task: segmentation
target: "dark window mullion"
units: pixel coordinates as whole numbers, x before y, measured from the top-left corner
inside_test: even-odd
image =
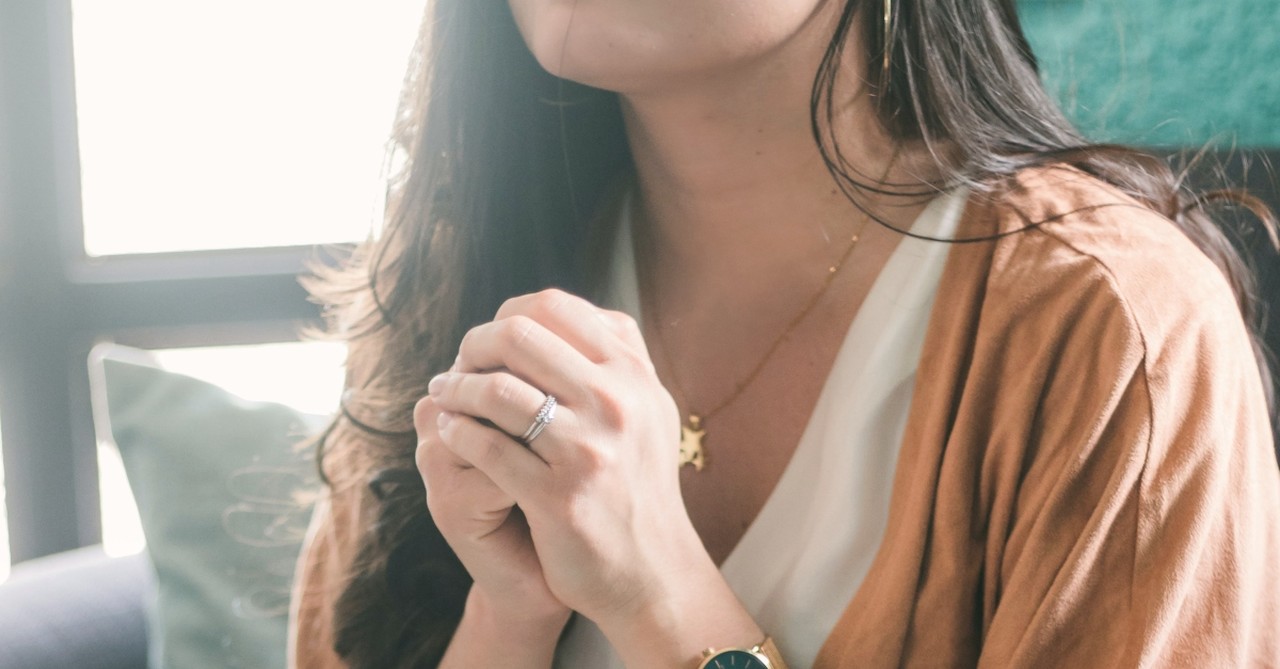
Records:
[[[98,332],[144,328],[240,322],[289,320],[315,320],[319,314],[318,308],[308,302],[306,293],[293,274],[227,277],[210,279],[182,279],[71,285],[70,301],[74,306],[74,328],[81,331]]]
[[[70,406],[72,389],[85,364],[74,355],[71,306],[66,299],[69,289],[63,269],[65,239],[59,234],[69,209],[63,198],[67,165],[61,161],[59,136],[74,135],[74,110],[59,107],[67,102],[68,72],[59,71],[59,65],[70,63],[69,34],[55,34],[69,23],[66,3],[58,0],[11,0],[0,4],[0,151],[4,180],[0,184],[0,423],[3,427],[6,495],[12,559],[20,561],[71,548],[96,539],[97,518],[85,518],[97,509],[96,460],[92,442],[78,441]]]

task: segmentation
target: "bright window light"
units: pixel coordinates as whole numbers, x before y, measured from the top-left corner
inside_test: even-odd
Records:
[[[338,0],[73,0],[72,7],[85,249],[89,256],[342,242],[364,240],[378,214],[385,149],[407,63],[425,0],[382,0],[360,3]]]
[[[231,393],[249,401],[268,401],[283,404],[304,413],[328,415],[337,408],[343,382],[346,345],[338,342],[289,342],[269,344],[156,350],[151,353],[162,367],[170,371],[194,377],[219,386]]]

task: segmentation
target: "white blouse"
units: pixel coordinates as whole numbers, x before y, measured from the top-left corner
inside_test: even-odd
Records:
[[[764,506],[721,567],[721,573],[753,617],[773,639],[792,668],[811,667],[821,647],[859,587],[877,551],[886,526],[892,479],[914,387],[914,380],[931,308],[950,244],[903,238],[883,269],[852,322],[796,450]],[[576,615],[557,649],[554,666],[560,669],[620,669],[624,666],[596,624]],[[639,319],[642,314],[628,220],[624,220],[618,236],[606,303]],[[911,232],[932,237],[951,238],[967,202],[967,191],[960,190],[935,198],[912,225]]]

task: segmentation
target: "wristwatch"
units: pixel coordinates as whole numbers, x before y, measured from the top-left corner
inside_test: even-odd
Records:
[[[704,659],[697,669],[789,669],[771,638],[767,636],[761,643],[750,648],[708,649],[703,652]]]

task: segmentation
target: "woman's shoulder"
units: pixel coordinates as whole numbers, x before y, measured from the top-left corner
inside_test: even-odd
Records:
[[[1248,349],[1247,333],[1233,292],[1223,272],[1171,220],[1101,180],[1070,167],[1046,167],[1023,171],[1007,189],[979,198],[966,214],[967,229],[1005,234],[987,250],[984,284],[984,309],[1007,310],[1013,321],[1042,327],[1056,323],[1063,329],[1124,328],[1139,347],[1151,348],[1180,333],[1208,328]]]
[[[940,284],[927,343],[929,369],[946,381],[939,393],[961,399],[987,398],[967,406],[977,409],[976,418],[1022,427],[1028,440],[1034,431],[1057,430],[1064,445],[1092,430],[1101,434],[1126,401],[1125,419],[1136,429],[1173,430],[1198,406],[1219,411],[1239,411],[1251,440],[1267,431],[1264,392],[1249,333],[1226,276],[1172,221],[1097,179],[1070,168],[1045,168],[1024,173],[1005,191],[972,197],[959,232],[961,238],[1006,233],[993,242],[957,244]],[[1242,424],[1222,417],[1224,425],[1234,430]]]

